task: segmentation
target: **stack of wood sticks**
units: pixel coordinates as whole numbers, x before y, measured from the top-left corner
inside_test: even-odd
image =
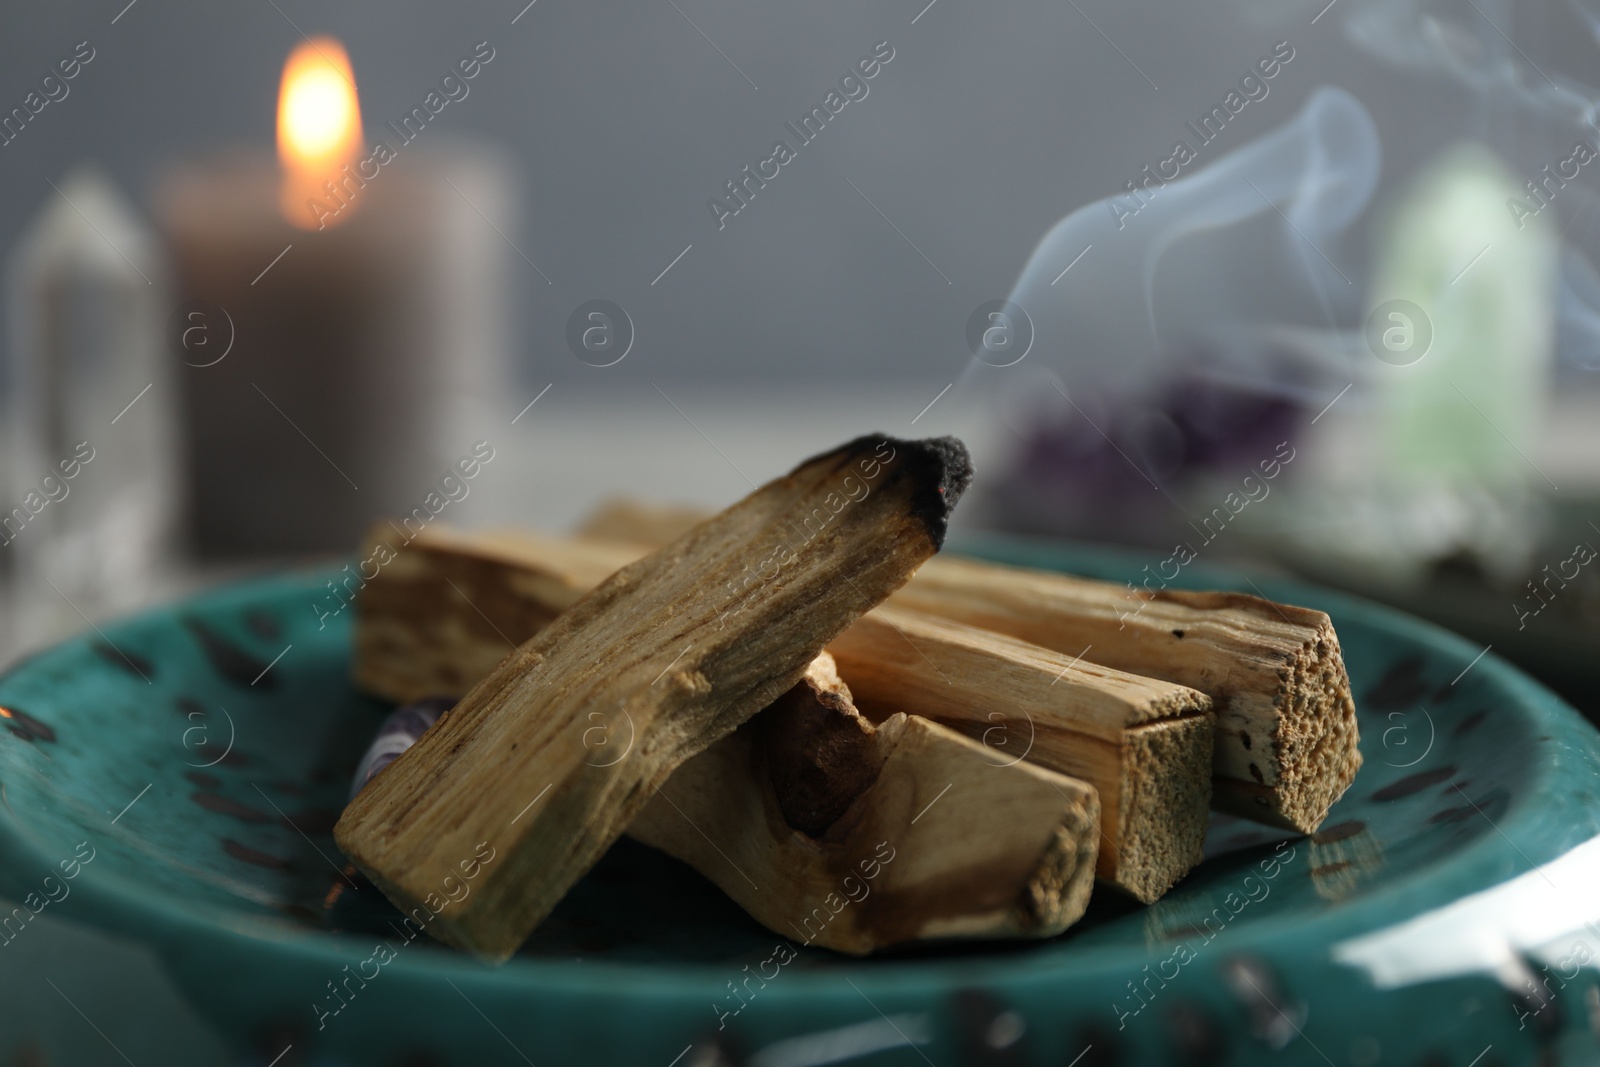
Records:
[[[1095,886],[1149,904],[1198,864],[1211,808],[1309,834],[1360,768],[1354,707],[1337,638],[1326,614],[1235,593],[1161,592],[960,558],[937,557],[950,512],[972,476],[965,449],[953,438],[907,441],[873,435],[813,458],[717,515],[621,502],[602,509],[573,537],[518,530],[471,534],[433,526],[414,534],[380,522],[363,555],[386,543],[390,559],[356,596],[354,679],[360,688],[401,703],[448,695],[457,705],[355,798],[335,830],[341,848],[393,900],[407,911],[483,841],[505,856],[469,898],[443,904],[428,930],[491,961],[507,958],[601,854],[623,832],[688,863],[771,930],[798,941],[856,955],[930,938],[1053,937],[1081,917]]]

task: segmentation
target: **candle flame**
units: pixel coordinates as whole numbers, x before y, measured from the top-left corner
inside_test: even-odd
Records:
[[[343,168],[359,159],[362,135],[358,100],[349,59],[341,43],[333,38],[319,36],[296,47],[286,61],[281,81],[277,125],[278,152],[283,171],[279,210],[290,223],[303,229],[320,229],[346,219],[356,185],[341,182]]]

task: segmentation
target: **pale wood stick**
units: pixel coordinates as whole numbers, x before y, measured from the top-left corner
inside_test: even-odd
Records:
[[[865,615],[828,646],[864,714],[873,719],[914,711],[986,742],[998,757],[1025,759],[1092,784],[1100,797],[1102,839],[1097,875],[1143,902],[1154,902],[1200,860],[1208,820],[1213,723],[1209,698],[1188,688],[1087,663],[1023,641],[913,611],[884,607]]]
[[[1054,573],[944,558],[928,565],[890,603],[983,627],[1111,667],[1189,686],[1211,695],[1216,713],[1213,806],[1251,819],[1304,832],[1314,832],[1361,765],[1355,709],[1338,638],[1326,613],[1230,592],[1151,591]]]
[[[510,655],[351,802],[334,830],[341,849],[399,906],[430,911],[429,932],[493,961],[508,957],[632,820],[673,770],[793,686],[829,639],[904,582],[942,544],[951,507],[971,478],[966,450],[952,438],[913,442],[864,437],[809,461],[693,529],[672,544],[608,577]],[[626,720],[634,740],[625,758],[597,765],[584,741],[596,720]],[[486,841],[499,857],[458,901],[440,899],[440,886]]]
[[[605,578],[650,551],[641,547],[581,542],[526,533],[464,533],[440,526],[425,527],[406,540],[388,523],[379,523],[369,534],[361,558],[386,560],[372,580],[355,592],[353,679],[358,687],[406,704],[430,696],[458,697],[494,670],[504,657],[541,630]]]
[[[1217,717],[1213,806],[1253,820],[1306,833],[1314,832],[1362,765],[1355,709],[1337,636],[1326,613],[1236,593],[1151,589],[945,556],[931,562],[889,603],[973,624],[1121,670],[1186,685],[1212,696]],[[613,501],[590,520],[595,536],[647,547],[691,520],[695,509]]]
[[[1026,763],[1001,765],[987,748],[929,720],[896,714],[875,727],[856,712],[826,653],[813,662],[805,680],[745,725],[678,769],[629,828],[629,834],[694,866],[769,929],[799,941],[857,955],[916,940],[959,937],[1048,937],[1080,918],[1089,898],[1099,839],[1098,803],[1093,789],[1081,781]]]
[[[938,719],[989,743],[999,764],[1026,757],[1055,771],[1083,778],[1100,792],[1104,834],[1096,873],[1146,903],[1157,898],[1198,861],[1205,832],[1212,737],[1207,697],[1179,685],[1124,674],[1007,638],[921,615],[901,621],[905,637],[875,612],[855,623],[831,647],[844,658],[846,679],[869,696],[863,708],[879,719],[897,711]],[[455,694],[474,671],[488,671],[513,641],[522,640],[586,578],[639,551],[623,545],[505,535],[486,537],[431,530],[416,539],[359,597],[355,673],[361,687],[400,701]]]

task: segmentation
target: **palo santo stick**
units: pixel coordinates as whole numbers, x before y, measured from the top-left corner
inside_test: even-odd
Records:
[[[1355,710],[1338,640],[1327,614],[1236,593],[1133,590],[1125,585],[945,556],[930,562],[890,603],[998,631],[1112,668],[1186,685],[1212,697],[1217,718],[1213,805],[1242,817],[1307,833],[1314,832],[1361,767]],[[596,537],[650,547],[693,518],[693,509],[613,500],[580,528]]]
[[[799,684],[751,721],[681,766],[629,827],[628,834],[693,866],[771,930],[839,951],[861,953],[911,940],[947,936],[1051,936],[1077,920],[1087,902],[1100,840],[1098,801],[1089,785],[1028,763],[1015,763],[927,719],[893,716],[878,729],[856,712],[827,652],[821,654]],[[431,529],[400,553],[361,594],[355,665],[359,686],[406,703],[428,695],[457,696],[500,661],[511,637],[537,632],[574,593],[578,579],[611,568],[618,551],[519,535],[514,540]],[[922,804],[903,812],[905,797],[928,797],[947,786],[961,804],[930,809],[910,827],[891,825],[915,817]],[[875,891],[883,903],[828,921],[839,903]],[[897,858],[893,877],[873,883],[883,857],[872,863],[880,839]],[[853,805],[871,813],[842,818]]]
[[[876,718],[898,711],[941,720],[992,744],[995,764],[1016,762],[1036,734],[1028,758],[1056,771],[1086,779],[1100,792],[1104,830],[1097,874],[1145,902],[1155,900],[1199,859],[1205,829],[1212,740],[1206,697],[1178,685],[1123,674],[1005,638],[925,617],[908,624],[911,644],[874,613],[861,619],[831,646],[843,655],[874,641],[885,650],[847,657],[846,678],[870,699],[865,706]],[[523,640],[585,579],[639,552],[625,545],[508,535],[484,537],[429,529],[402,552],[357,599],[356,678],[361,687],[405,703],[429,695],[455,695],[475,671],[488,672],[514,641]]]
[[[1099,837],[1098,800],[1087,784],[1024,762],[1004,767],[981,745],[924,718],[895,715],[875,727],[855,711],[827,653],[814,660],[805,680],[745,725],[678,769],[629,828],[630,835],[694,866],[768,928],[803,942],[857,955],[915,940],[957,937],[1050,937],[1080,918],[1089,898]]]
[[[863,437],[805,463],[696,527],[674,543],[610,576],[507,658],[350,803],[335,829],[336,841],[365,874],[405,911],[420,906],[432,914],[429,932],[491,960],[506,959],[640,811],[673,770],[793,686],[829,639],[896,588],[942,544],[950,509],[971,478],[964,446],[950,438],[913,442]],[[595,717],[629,723],[633,742],[625,758],[598,764],[584,743]],[[440,888],[484,841],[502,856],[460,900],[441,900]],[[815,513],[824,521],[806,528],[800,520]]]
[[[993,755],[1027,760],[1094,785],[1101,802],[1102,841],[1096,875],[1146,903],[1156,900],[1199,861],[1208,820],[1213,725],[1207,696],[1185,687],[1097,666],[1013,638],[912,611],[885,607],[864,615],[829,646],[863,713],[876,721],[892,713],[915,712],[988,742]]]
[[[1361,766],[1354,704],[1338,640],[1327,614],[1232,592],[1150,591],[1059,574],[957,559],[931,561],[890,603],[1000,632],[1110,667],[1196,688],[1212,697],[1216,714],[1213,806],[1247,818],[1308,833],[1314,831]]]
[[[430,696],[459,697],[494,670],[505,656],[542,629],[602,581],[649,550],[636,547],[574,541],[519,532],[513,535],[466,534],[438,526],[423,527],[406,542],[389,523],[380,523],[370,532],[361,557],[389,560],[356,596],[354,680],[358,687],[406,704]]]

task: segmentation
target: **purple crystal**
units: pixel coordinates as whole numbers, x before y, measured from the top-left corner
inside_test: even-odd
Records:
[[[354,776],[350,794],[352,798],[374,777],[419,739],[455,702],[453,698],[436,696],[423,699],[399,708],[386,717],[359,764]]]
[[[1293,438],[1308,412],[1286,382],[1278,388],[1255,389],[1188,375],[1142,396],[1111,399],[1082,394],[1066,417],[1041,421],[1026,434],[1018,457],[991,497],[1005,526],[1029,532],[1066,534],[1086,539],[1143,544],[1165,544],[1182,512],[1174,504],[1201,479],[1237,472],[1248,473],[1261,458],[1271,456],[1278,442]]]

